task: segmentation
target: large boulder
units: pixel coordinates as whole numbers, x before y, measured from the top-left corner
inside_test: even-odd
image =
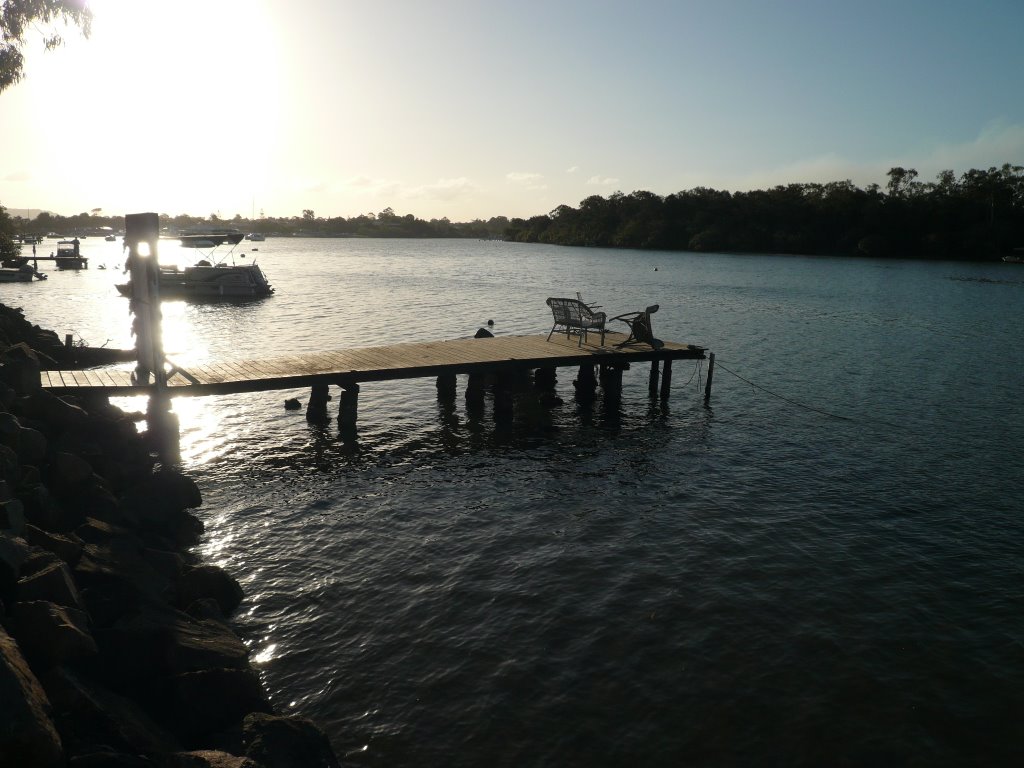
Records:
[[[38,389],[20,398],[19,403],[22,412],[58,433],[72,427],[83,425],[88,419],[88,414],[84,409],[59,397],[48,390]]]
[[[41,382],[40,377],[41,365],[39,355],[27,343],[17,343],[0,354],[0,379],[19,393],[28,393],[41,391]]]
[[[137,702],[109,690],[96,681],[78,675],[65,668],[56,668],[41,677],[41,681],[52,703],[54,719],[61,734],[67,753],[80,754],[97,751],[102,747],[119,751],[148,754],[171,753],[181,749],[181,745],[174,736],[145,713]]]
[[[217,750],[195,750],[187,752],[182,752],[164,757],[165,762],[162,768],[265,768],[246,757],[241,757]]]
[[[17,585],[23,565],[30,555],[31,547],[22,539],[8,536],[0,531],[0,606],[6,603],[13,603],[17,597]]]
[[[194,480],[172,470],[162,470],[129,487],[120,498],[120,511],[124,518],[143,531],[164,537],[167,541],[178,547],[183,547],[195,542],[204,529],[200,520],[186,510],[202,505],[202,496]]]
[[[194,746],[211,746],[210,742],[219,732],[231,729],[251,713],[272,713],[272,708],[256,672],[250,668],[242,669],[211,669],[180,674],[174,677],[166,701],[170,709],[169,718],[180,735]]]
[[[71,531],[82,522],[82,514],[76,510],[64,505],[54,497],[46,486],[37,481],[31,483],[27,478],[18,491],[18,498],[24,503],[27,522],[43,530],[56,533],[66,533]],[[3,452],[0,446],[0,455]]]
[[[90,632],[88,616],[82,611],[44,601],[16,602],[4,624],[23,650],[25,656],[37,671],[97,655],[97,648]]]
[[[243,739],[246,754],[266,768],[339,768],[339,764],[327,737],[312,721],[295,716],[278,716],[255,713],[246,716],[243,723]]]
[[[159,553],[147,548],[135,534],[124,528],[90,518],[74,532],[84,543],[82,553],[74,569],[76,579],[84,590],[105,590],[120,597],[131,594],[137,596],[130,602],[137,603],[145,600],[166,601],[174,596],[181,558],[173,553]]]
[[[60,490],[78,490],[93,479],[93,470],[90,463],[78,455],[68,452],[57,452],[51,466],[51,474],[50,481],[56,484]]]
[[[82,600],[67,564],[46,552],[54,560],[32,573],[19,579],[17,586],[18,601],[42,600],[84,611]]]
[[[202,565],[188,568],[181,574],[178,585],[179,595],[179,604],[186,609],[195,601],[210,598],[215,600],[224,616],[229,615],[241,602],[244,596],[243,591],[237,580],[221,568],[214,565]]]
[[[95,627],[94,632],[103,665],[112,682],[116,681],[122,689],[146,690],[156,680],[188,672],[223,668],[248,669],[248,650],[242,641],[223,623],[212,620],[201,620],[159,604],[142,604],[134,613],[122,616],[108,627]]]
[[[75,533],[62,534],[49,532],[28,523],[25,528],[25,540],[30,544],[50,552],[55,555],[72,568],[76,565],[82,554],[84,543]]]
[[[0,531],[4,532],[11,536],[20,537],[24,535],[26,522],[24,504],[19,499],[11,499],[4,501],[0,501]]]
[[[43,688],[30,670],[16,642],[0,627],[0,738],[0,759],[3,765],[21,768],[54,768],[64,765],[64,756],[60,737],[50,717],[50,703]]]

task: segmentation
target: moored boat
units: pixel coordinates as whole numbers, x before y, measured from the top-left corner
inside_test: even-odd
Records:
[[[35,268],[27,264],[20,266],[14,266],[10,267],[6,266],[0,267],[0,282],[31,282],[34,278],[40,280],[46,280],[46,275],[38,272]]]
[[[254,263],[243,264],[225,263],[230,254],[215,262],[210,254],[208,258],[199,260],[193,265],[182,268],[175,266],[160,266],[158,274],[158,285],[161,298],[210,299],[254,299],[270,296],[275,292],[260,267]],[[130,279],[128,283],[118,284],[116,288],[122,296],[131,297],[132,289]],[[239,258],[245,258],[243,253]]]
[[[227,243],[235,246],[245,238],[244,233],[234,230],[190,230],[177,236],[183,248],[212,248]]]
[[[58,242],[57,249],[54,259],[55,266],[60,270],[69,269],[79,269],[88,268],[88,259],[81,255],[80,251],[78,238],[71,240],[63,240]]]

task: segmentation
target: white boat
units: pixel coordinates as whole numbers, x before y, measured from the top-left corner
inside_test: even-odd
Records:
[[[227,263],[230,254],[218,262],[202,258],[195,265],[182,268],[174,266],[161,266],[159,270],[159,289],[161,298],[210,299],[250,299],[267,297],[273,294],[274,290],[259,266],[254,263],[245,264]],[[122,296],[131,296],[131,281],[115,286]]]
[[[256,241],[260,242],[265,241],[265,236],[261,233],[253,232],[249,232],[245,237],[246,240],[252,241]]]
[[[182,246],[188,248],[210,248],[227,243],[235,245],[241,242],[245,237],[244,233],[234,230],[192,230],[180,234],[178,238]]]

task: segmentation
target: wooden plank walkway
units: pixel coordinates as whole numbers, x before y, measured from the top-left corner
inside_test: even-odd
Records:
[[[596,332],[589,335],[590,342],[578,347],[578,337],[552,336],[548,342],[546,335],[508,336],[397,344],[293,355],[261,360],[210,362],[174,369],[168,379],[168,393],[172,396],[199,396],[308,387],[317,384],[345,384],[462,374],[604,363],[614,365],[634,362],[705,358],[705,348],[666,341],[663,348],[656,350],[645,344],[617,347],[627,336],[609,331],[603,347]],[[41,386],[57,394],[99,394],[114,396],[149,394],[155,386],[133,384],[130,370],[46,371],[41,372]]]

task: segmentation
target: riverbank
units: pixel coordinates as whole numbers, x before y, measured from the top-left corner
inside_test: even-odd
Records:
[[[135,428],[143,415],[123,412],[103,398],[90,401],[59,399],[39,387],[39,371],[47,359],[70,353],[54,334],[28,322],[19,310],[0,305],[0,708],[6,714],[0,728],[0,764],[29,768],[71,765],[246,766],[334,766],[338,764],[324,733],[309,720],[275,713],[242,640],[227,619],[244,597],[237,580],[219,567],[201,563],[190,551],[203,534],[203,522],[191,511],[202,505],[201,491],[193,480],[161,462],[150,435]]]

